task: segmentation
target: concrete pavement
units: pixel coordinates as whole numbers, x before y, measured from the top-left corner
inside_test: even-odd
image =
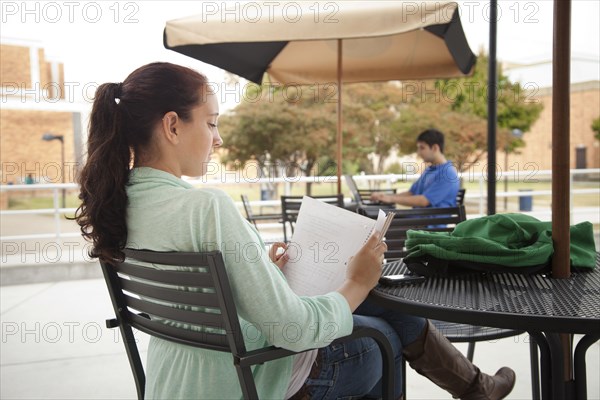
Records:
[[[0,316],[2,327],[2,338],[0,356],[0,399],[135,399],[135,388],[121,339],[116,331],[105,328],[104,320],[114,315],[103,279],[87,279],[62,282],[6,286],[0,288]],[[529,345],[527,335],[490,342],[477,343],[474,361],[486,372],[493,373],[501,366],[508,365],[516,371],[518,377],[515,389],[508,399],[530,399]],[[426,379],[409,370],[407,394],[409,399],[450,399],[449,395],[437,388]],[[600,384],[597,379],[600,371],[600,346],[597,342],[587,353],[589,399],[600,399]],[[143,359],[146,355],[147,337],[138,332]],[[466,353],[466,345],[460,344],[459,348]]]
[[[0,318],[2,329],[2,340],[0,344],[0,399],[135,399],[135,388],[122,342],[117,331],[105,328],[104,320],[113,317],[112,307],[97,262],[91,262],[86,258],[87,246],[80,237],[60,240],[48,239],[3,242],[0,270]],[[507,399],[531,399],[528,335],[476,344],[475,361],[485,372],[492,373],[505,364],[517,372],[517,382],[513,392]],[[408,399],[449,399],[450,396],[413,371],[409,369],[407,387]],[[45,216],[38,216],[24,224],[23,218],[2,219],[2,235],[31,234],[31,227],[44,228],[35,232],[52,231],[53,220]],[[596,342],[587,353],[588,379],[588,398],[600,400],[600,345]],[[147,337],[139,333],[139,344],[144,359],[147,345]],[[61,231],[77,232],[72,222],[61,221]],[[272,232],[260,232],[281,236],[279,227]],[[459,344],[459,348],[466,353],[466,345]],[[600,243],[596,235],[597,248]]]

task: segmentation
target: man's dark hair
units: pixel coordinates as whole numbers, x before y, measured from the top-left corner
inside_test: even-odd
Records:
[[[439,146],[441,154],[444,150],[444,134],[439,131],[435,129],[428,129],[419,134],[416,140],[418,142],[422,142],[426,143],[431,148],[435,143]]]

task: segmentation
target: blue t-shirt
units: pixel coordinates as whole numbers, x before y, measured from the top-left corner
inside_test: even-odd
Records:
[[[417,181],[413,183],[409,190],[413,195],[424,195],[428,200],[431,207],[452,207],[456,206],[456,197],[460,186],[457,172],[451,162],[447,160],[446,164],[434,165],[428,167]]]

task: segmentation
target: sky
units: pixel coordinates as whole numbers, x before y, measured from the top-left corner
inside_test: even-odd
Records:
[[[45,49],[47,58],[64,62],[66,82],[89,83],[120,82],[135,68],[152,61],[168,61],[192,67],[206,74],[212,82],[222,82],[225,76],[223,71],[163,48],[162,38],[165,21],[201,13],[208,3],[215,7],[223,7],[224,1],[199,2],[194,1],[0,1],[1,38],[6,39],[19,39],[32,40]],[[499,10],[497,52],[499,60],[512,62],[527,63],[550,60],[552,55],[552,0],[527,1],[499,0]],[[600,57],[600,0],[572,0],[572,55],[597,62]],[[487,50],[489,39],[489,1],[459,0],[462,24],[471,49],[476,53],[482,48]],[[228,1],[228,7],[237,7],[242,18],[244,2]],[[229,98],[226,107],[230,108],[237,99]]]

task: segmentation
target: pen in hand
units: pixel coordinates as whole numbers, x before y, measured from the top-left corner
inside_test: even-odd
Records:
[[[269,257],[273,263],[277,265],[281,269],[283,268],[289,259],[289,256],[287,252],[287,244],[282,242],[275,242],[269,250]]]
[[[395,215],[395,213],[393,212],[389,212],[386,216],[386,218],[383,226],[381,230],[379,239],[378,244],[382,242],[387,231]]]

